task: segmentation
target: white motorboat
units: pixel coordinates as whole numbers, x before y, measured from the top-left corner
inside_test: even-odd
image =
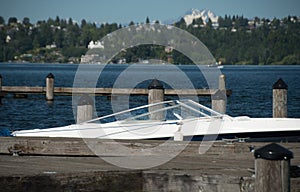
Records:
[[[224,67],[221,62],[217,62],[214,64],[207,65],[207,67],[215,67],[219,69],[223,69]]]
[[[290,136],[300,138],[300,119],[296,118],[251,118],[246,116],[232,117],[228,115],[219,113],[209,108],[191,100],[186,100],[180,101],[176,100],[174,101],[166,101],[142,106],[98,118],[85,122],[62,127],[51,128],[43,129],[25,130],[16,131],[12,133],[13,136],[22,137],[64,137],[87,138],[112,139],[124,139],[128,140],[145,139],[169,139],[181,137],[185,140],[194,139],[203,139],[206,135],[212,139],[233,138],[254,138],[261,137],[265,138],[272,137],[286,137]]]

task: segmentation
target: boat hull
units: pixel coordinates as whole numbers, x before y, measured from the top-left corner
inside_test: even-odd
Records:
[[[143,139],[170,139],[174,138],[175,133],[181,133],[185,140],[212,140],[223,139],[246,138],[254,140],[268,138],[273,138],[278,139],[283,138],[293,138],[298,141],[300,137],[300,119],[286,118],[257,118],[241,117],[233,118],[225,117],[222,119],[196,118],[183,120],[165,121],[144,121],[140,122],[136,121],[130,122],[115,122],[102,124],[92,123],[86,123],[67,126],[63,127],[44,129],[26,130],[13,132],[13,136],[22,137],[20,136],[33,137],[67,137],[88,138],[111,139],[124,139],[128,140]]]

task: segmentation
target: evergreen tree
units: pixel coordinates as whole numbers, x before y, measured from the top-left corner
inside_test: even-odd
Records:
[[[17,23],[17,18],[15,17],[10,17],[8,20],[8,25],[15,24]]]
[[[207,24],[206,22],[206,26],[210,29],[212,28],[212,22],[210,18],[209,17]]]
[[[32,25],[30,23],[30,19],[28,17],[24,17],[23,22],[23,24],[27,26]]]
[[[57,26],[60,24],[60,20],[59,16],[56,16],[55,23]]]
[[[3,17],[1,15],[0,18],[0,25],[4,25],[5,23],[5,21]]]
[[[149,17],[147,17],[146,20],[146,24],[149,24],[150,22]]]
[[[129,24],[129,26],[134,26],[135,24],[132,20]]]

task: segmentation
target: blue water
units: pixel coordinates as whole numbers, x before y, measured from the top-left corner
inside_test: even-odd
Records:
[[[288,86],[288,117],[293,117],[300,118],[300,66],[226,66],[221,70],[226,76],[226,88],[232,90],[233,94],[227,98],[227,114],[233,116],[246,115],[252,117],[272,117],[272,86],[280,77],[284,80]],[[29,95],[28,98],[14,98],[13,95],[7,95],[2,101],[3,105],[0,108],[0,129],[9,129],[10,131],[22,129],[47,128],[51,127],[62,126],[75,123],[71,96],[55,96],[55,101],[52,103],[46,103],[44,95]],[[53,73],[55,77],[55,86],[60,87],[72,87],[74,83],[74,79],[79,65],[73,64],[6,64],[4,63],[0,65],[0,73],[2,76],[3,86],[45,86],[45,78],[49,73]],[[166,75],[169,82],[165,82],[165,87],[189,88],[183,83],[184,79],[177,75],[174,70],[170,70],[167,66],[148,66],[142,65],[129,71],[129,65],[108,65],[102,70],[100,76],[98,67],[94,66],[88,66],[89,71],[84,72],[85,76],[81,76],[84,85],[90,85],[97,84],[97,87],[110,87],[115,86],[116,80],[125,73],[129,79],[122,81],[119,87],[126,86],[130,79],[146,79],[149,75],[159,79]],[[182,71],[190,80],[195,88],[209,88],[198,67],[193,65],[187,66],[178,66],[179,71]],[[110,100],[104,96],[99,96],[95,98],[97,114],[98,116],[106,115],[111,113]],[[131,96],[130,99],[131,106],[135,106],[147,104],[147,96]],[[139,82],[135,87],[146,88],[150,80],[140,81],[136,80]],[[210,97],[202,97],[198,100],[205,105],[210,105]],[[91,81],[89,77],[93,77]],[[169,97],[166,99],[173,99]]]

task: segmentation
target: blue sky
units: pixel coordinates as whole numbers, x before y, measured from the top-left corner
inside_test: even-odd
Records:
[[[185,14],[190,8],[203,9],[209,9],[219,16],[230,15],[243,15],[248,18],[252,18],[256,16],[261,17],[269,18],[271,19],[275,17],[280,18],[290,15],[300,16],[300,0],[84,0],[0,0],[0,16],[3,16],[7,21],[9,17],[14,16],[21,20],[25,17],[29,17],[32,22],[48,19],[49,17],[54,18],[58,16],[65,19],[70,17],[79,22],[83,19],[93,22],[106,22],[129,23],[130,21],[139,22],[145,22],[146,17],[149,16],[150,20],[158,20],[162,21],[170,19],[175,19]]]

